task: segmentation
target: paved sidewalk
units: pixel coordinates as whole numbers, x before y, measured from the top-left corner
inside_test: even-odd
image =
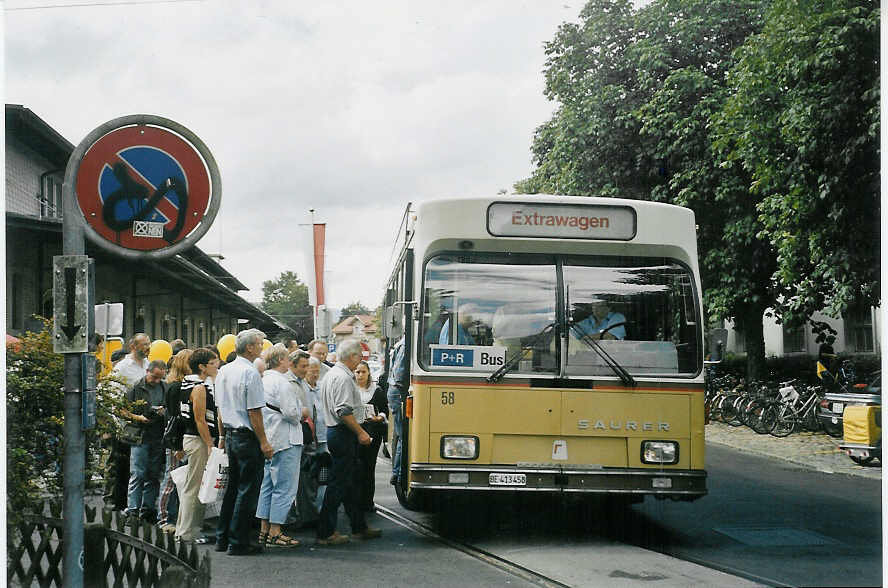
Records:
[[[854,463],[846,453],[838,448],[840,441],[825,434],[804,432],[792,434],[784,438],[779,438],[769,435],[760,435],[745,426],[735,427],[719,422],[713,422],[705,427],[706,442],[727,446],[751,453],[777,458],[810,469],[827,473],[845,474],[877,479],[881,479],[882,475],[881,461],[875,459],[866,466],[860,466]]]

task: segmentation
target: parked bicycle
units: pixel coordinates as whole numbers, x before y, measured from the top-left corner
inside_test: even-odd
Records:
[[[797,430],[805,429],[811,431],[817,431],[820,427],[817,417],[817,409],[822,396],[822,391],[817,387],[806,387],[800,384],[796,385],[794,380],[783,383],[779,389],[779,402],[769,406],[767,411],[775,411],[775,416],[769,415],[769,419],[774,418],[774,425],[769,432],[776,437],[785,437]]]

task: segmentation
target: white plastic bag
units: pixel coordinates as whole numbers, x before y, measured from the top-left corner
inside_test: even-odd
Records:
[[[229,462],[227,454],[220,448],[214,447],[212,449],[207,462],[198,496],[201,503],[206,504],[210,504],[222,500],[228,479],[228,470]]]
[[[170,476],[175,484],[179,496],[184,495],[184,487],[189,466],[186,464],[170,471]]]

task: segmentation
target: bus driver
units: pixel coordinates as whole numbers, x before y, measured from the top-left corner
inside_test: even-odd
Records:
[[[624,315],[618,312],[613,312],[610,308],[608,301],[604,300],[597,300],[592,303],[592,313],[587,317],[576,324],[583,332],[595,340],[608,339],[616,339],[623,340],[626,336],[625,325],[626,319]]]

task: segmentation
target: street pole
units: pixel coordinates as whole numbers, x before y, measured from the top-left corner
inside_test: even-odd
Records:
[[[310,241],[312,249],[312,253],[311,257],[312,261],[312,267],[307,269],[312,272],[314,282],[315,298],[313,325],[313,340],[318,340],[318,317],[319,315],[317,295],[318,287],[316,280],[316,273],[314,265],[315,261],[314,248],[314,208],[308,210],[311,214],[310,233]]]
[[[63,541],[64,545],[63,562],[63,585],[68,588],[83,588],[84,505],[84,475],[85,463],[84,434],[82,428],[82,395],[81,384],[82,380],[81,365],[83,353],[66,353],[64,379],[64,411],[63,514]],[[85,235],[81,224],[75,219],[74,186],[74,156],[69,161],[63,186],[63,207],[62,230],[64,255],[85,255]],[[83,325],[82,329],[89,329],[88,325]],[[88,299],[93,299],[90,292]]]

